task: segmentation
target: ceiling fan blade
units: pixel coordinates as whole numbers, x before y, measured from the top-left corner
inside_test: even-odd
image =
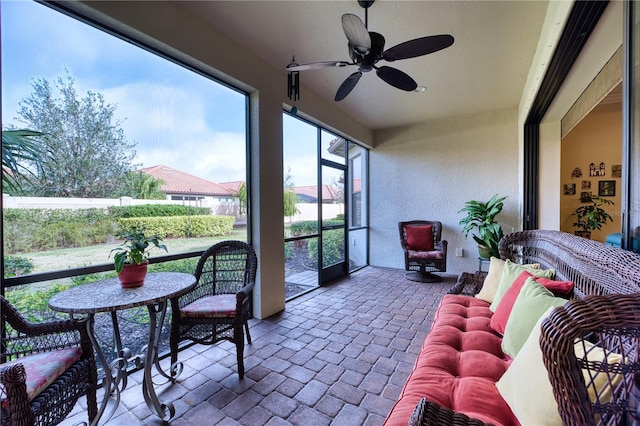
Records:
[[[416,57],[432,53],[446,48],[450,46],[454,43],[454,38],[450,35],[435,35],[415,39],[399,44],[383,52],[382,58],[387,61],[392,61]]]
[[[342,24],[344,32],[350,44],[357,53],[363,56],[367,55],[371,49],[371,39],[368,30],[360,18],[353,14],[344,14],[342,17]]]
[[[376,73],[380,78],[389,84],[399,89],[406,91],[414,91],[417,87],[417,83],[410,76],[403,72],[397,69],[391,67],[385,66],[377,68]]]
[[[291,67],[286,67],[286,71],[302,71],[319,69],[330,68],[343,67],[351,65],[356,65],[349,62],[343,61],[327,61],[323,62],[319,62],[299,65]]]
[[[337,92],[335,97],[335,101],[340,101],[344,99],[353,89],[356,85],[363,73],[359,71],[352,74],[342,83]]]

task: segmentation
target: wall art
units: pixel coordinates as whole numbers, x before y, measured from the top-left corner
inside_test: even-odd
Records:
[[[622,176],[622,166],[620,165],[612,165],[612,172],[611,177],[614,178],[621,178]]]
[[[576,184],[574,183],[567,183],[565,184],[564,185],[564,195],[575,195],[576,193]]]
[[[599,181],[598,194],[600,196],[607,197],[611,197],[615,196],[616,188],[616,181],[614,180],[607,180],[603,181]]]
[[[605,176],[606,174],[605,162],[601,162],[598,166],[594,163],[590,163],[589,168],[589,175],[592,176]]]

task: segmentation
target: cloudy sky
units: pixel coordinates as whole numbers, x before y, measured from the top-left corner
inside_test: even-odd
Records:
[[[101,93],[109,104],[117,105],[115,115],[120,119],[128,141],[136,143],[138,157],[133,161],[145,167],[163,164],[217,182],[245,180],[245,96],[235,91],[56,11],[31,1],[8,1],[2,0],[0,4],[2,37],[2,126],[24,127],[16,119],[19,102],[31,95],[33,79],[45,78],[53,83],[58,77],[64,76],[66,68],[74,79],[77,93],[81,98],[89,90]]]

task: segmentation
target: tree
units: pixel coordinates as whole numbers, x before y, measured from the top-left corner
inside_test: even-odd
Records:
[[[239,200],[239,214],[242,214],[241,215],[246,213],[247,203],[247,198],[246,183],[242,182],[238,190],[235,195]]]
[[[88,91],[83,99],[79,99],[74,86],[75,81],[66,69],[66,80],[58,76],[55,85],[60,97],[55,97],[50,82],[43,78],[32,81],[33,93],[19,103],[18,119],[33,129],[42,133],[41,139],[49,157],[38,174],[38,185],[32,185],[29,190],[30,195],[49,196],[99,197],[112,197],[126,182],[126,175],[134,166],[130,163],[136,155],[134,148],[136,144],[127,142],[121,127],[122,122],[114,117],[115,105],[107,104],[100,93]]]
[[[22,186],[23,182],[29,182],[33,185],[32,178],[36,177],[34,171],[25,165],[30,162],[36,170],[42,169],[42,164],[41,159],[44,155],[41,146],[34,137],[42,136],[42,133],[24,129],[22,130],[2,130],[2,173],[3,191],[13,195],[21,194],[23,190]]]
[[[119,196],[128,196],[137,199],[161,200],[166,199],[166,195],[162,189],[162,185],[166,182],[164,180],[156,178],[149,174],[140,171],[138,172],[130,171],[125,175],[123,188],[119,194]]]
[[[291,174],[290,168],[287,168],[284,174],[283,190],[284,212],[284,216],[289,217],[294,215],[299,212],[296,205],[298,201],[298,197],[295,192],[294,187],[293,178]]]

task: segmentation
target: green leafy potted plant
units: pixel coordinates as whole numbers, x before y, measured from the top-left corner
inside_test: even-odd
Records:
[[[110,254],[115,252],[114,259],[115,269],[123,287],[129,288],[142,286],[147,273],[149,251],[155,247],[167,251],[166,246],[162,243],[162,238],[156,235],[151,236],[147,236],[143,228],[132,226],[131,228],[118,232],[117,237],[125,241],[121,245],[111,250]]]
[[[588,204],[584,204],[577,208],[573,214],[577,217],[573,225],[574,227],[579,228],[574,233],[585,238],[591,238],[591,232],[595,230],[600,230],[602,226],[608,221],[614,222],[612,218],[601,206],[608,205],[613,205],[614,201],[599,197],[592,197]]]
[[[471,236],[478,245],[479,254],[481,258],[499,257],[498,243],[503,236],[503,231],[501,225],[497,222],[495,218],[502,210],[504,201],[507,197],[500,197],[496,193],[488,202],[482,202],[473,200],[466,202],[464,206],[458,213],[466,213],[466,216],[460,220],[459,224],[464,226],[463,233],[466,239],[469,233],[475,229],[476,233]]]

